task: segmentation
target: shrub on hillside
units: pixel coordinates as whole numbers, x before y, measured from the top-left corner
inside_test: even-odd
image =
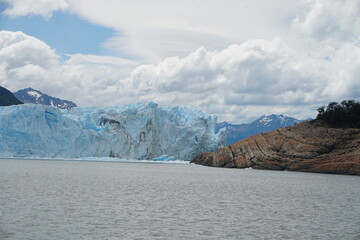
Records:
[[[353,100],[345,100],[340,103],[334,102],[329,103],[327,107],[323,106],[318,108],[318,112],[317,119],[322,120],[329,124],[329,125],[333,127],[346,128],[360,128],[360,102]]]

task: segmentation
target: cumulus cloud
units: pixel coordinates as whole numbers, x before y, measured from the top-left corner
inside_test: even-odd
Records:
[[[30,15],[38,15],[47,18],[51,17],[53,11],[63,10],[61,11],[67,10],[69,6],[66,0],[1,0],[0,2],[4,2],[9,4],[11,6],[2,13],[10,17],[14,17]]]
[[[274,39],[272,40],[251,40],[239,45],[232,45],[221,51],[208,51],[204,48],[200,48],[196,51],[183,58],[168,58],[156,65],[143,65],[136,68],[132,73],[129,78],[134,88],[142,89],[147,92],[152,91],[168,94],[174,92],[186,92],[194,94],[199,94],[203,93],[207,94],[216,93],[220,95],[226,105],[269,104],[290,103],[294,102],[303,103],[308,101],[305,96],[308,92],[314,91],[321,82],[312,80],[312,75],[304,73],[305,67],[292,50],[281,39]],[[298,93],[292,95],[287,92]]]
[[[59,65],[56,53],[45,43],[33,37],[31,37],[20,32],[15,32],[1,31],[0,44],[0,65],[2,70],[1,83],[5,85],[11,85],[15,87],[23,86],[28,81],[30,85],[33,81],[38,82],[45,79],[44,78],[48,69],[57,68]]]
[[[309,10],[295,18],[294,23],[297,28],[304,33],[305,33],[318,40],[330,40],[355,42],[360,43],[360,1],[356,0],[310,0],[306,3],[310,5]]]
[[[242,44],[232,45],[220,51],[209,51],[202,47],[184,57],[175,57],[167,58],[157,64],[140,64],[136,62],[114,57],[76,54],[68,56],[68,60],[62,61],[50,47],[40,40],[19,32],[0,31],[0,84],[13,91],[30,86],[50,94],[75,101],[81,106],[104,106],[153,101],[166,106],[185,105],[219,116],[222,121],[243,122],[249,121],[263,114],[282,113],[301,118],[312,117],[317,106],[332,100],[359,96],[360,83],[356,80],[360,67],[360,49],[350,45],[327,59],[310,57],[295,51],[279,38],[268,40],[251,40]],[[342,61],[345,55],[349,61]]]
[[[360,98],[360,83],[359,79],[360,73],[360,47],[353,44],[345,44],[340,48],[336,50],[336,52],[328,62],[327,74],[328,80],[329,78],[328,84],[326,84],[322,93],[325,96],[332,96],[337,99],[346,97],[351,98]]]
[[[360,99],[360,82],[358,78],[360,73],[359,18],[359,2],[355,0],[310,0],[300,7],[292,2],[278,0],[277,4],[260,1],[228,1],[224,6],[224,13],[216,6],[220,1],[211,0],[204,7],[200,1],[183,1],[170,6],[167,1],[154,3],[139,0],[117,8],[118,1],[109,1],[107,6],[99,7],[99,1],[69,1],[69,9],[92,22],[117,29],[120,34],[104,43],[108,47],[139,56],[139,62],[114,57],[76,54],[70,55],[68,60],[62,60],[50,46],[40,40],[19,32],[0,31],[0,84],[14,91],[29,86],[36,88],[52,95],[75,101],[81,106],[105,106],[130,103],[154,101],[167,106],[184,105],[217,115],[223,120],[231,121],[236,123],[247,122],[261,115],[274,113],[291,115],[300,119],[314,117],[316,108],[331,101],[340,101],[344,99]],[[281,21],[294,27],[297,44],[289,40],[274,22]],[[263,7],[271,9],[258,19],[258,15],[246,16],[244,9],[256,14],[254,6],[260,2],[265,3]],[[288,10],[288,15],[281,14],[277,19],[273,16],[280,12],[273,6],[281,6]],[[208,9],[215,17],[211,22],[204,14]],[[261,27],[257,28],[252,25],[256,20]],[[139,64],[145,59],[152,64]],[[144,8],[139,9],[137,4],[143,4]],[[274,31],[270,31],[271,26],[276,26]],[[186,12],[186,19],[181,15]],[[257,36],[263,39],[252,39]]]
[[[259,112],[272,113],[290,113],[298,117],[309,117],[317,105],[331,98],[333,93],[324,91],[323,86],[328,84],[327,76],[322,73],[321,68],[330,67],[328,62],[322,59],[312,60],[300,55],[289,48],[280,38],[269,40],[253,40],[237,45],[232,45],[221,51],[211,51],[201,48],[185,57],[181,58],[168,58],[158,64],[142,65],[134,69],[131,74],[126,80],[127,85],[131,89],[138,89],[136,95],[145,102],[150,100],[169,105],[183,104],[206,111],[208,113],[220,115],[222,119],[239,122],[239,119],[249,119],[259,116]],[[345,91],[338,97],[344,97],[349,91]],[[306,112],[304,106],[309,107]]]
[[[137,63],[124,59],[104,56],[86,55],[77,54],[69,56],[69,60],[61,61],[60,58],[52,48],[42,41],[21,32],[0,31],[0,84],[8,88],[13,91],[27,87],[32,87],[43,91],[52,95],[61,97],[76,101],[81,105],[114,105],[116,102],[116,95],[114,101],[114,92],[118,91],[121,84],[121,79],[125,78]]]
[[[313,42],[313,47],[311,50],[311,60],[316,62],[313,66],[318,68],[321,73],[321,78],[326,79],[321,92],[321,96],[331,97],[337,100],[343,98],[354,98],[358,99],[360,96],[358,76],[360,72],[360,13],[360,2],[357,0],[309,0],[305,2],[309,5],[308,10],[303,13],[298,15],[294,20],[295,29],[299,30],[304,36],[306,41],[308,36]]]

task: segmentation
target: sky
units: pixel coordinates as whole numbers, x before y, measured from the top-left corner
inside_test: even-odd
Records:
[[[53,96],[74,101],[80,106],[96,106],[101,107],[153,101],[163,106],[186,106],[219,116],[219,120],[235,123],[245,123],[267,114],[282,114],[301,119],[316,117],[316,109],[331,102],[349,99],[360,100],[360,1],[356,0],[202,0],[155,0],[151,1],[141,0],[124,1],[110,0],[0,0],[0,85],[12,91],[31,87]]]

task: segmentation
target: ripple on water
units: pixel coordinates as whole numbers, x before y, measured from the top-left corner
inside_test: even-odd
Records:
[[[233,239],[360,239],[360,177],[347,176],[285,172],[211,168],[188,164],[155,164],[133,163],[19,160],[9,160],[1,159],[0,166],[0,239]]]

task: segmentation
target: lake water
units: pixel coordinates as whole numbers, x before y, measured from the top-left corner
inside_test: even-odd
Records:
[[[238,239],[360,239],[360,177],[290,172],[212,168],[188,164],[165,164],[34,160],[14,160],[0,159],[0,239],[34,239],[38,240],[65,239]]]

